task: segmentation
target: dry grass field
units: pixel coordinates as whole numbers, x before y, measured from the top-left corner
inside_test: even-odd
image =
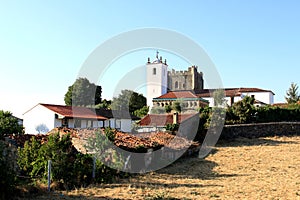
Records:
[[[300,199],[300,136],[293,136],[291,137],[274,137],[251,139],[239,138],[234,141],[219,142],[213,153],[204,159],[190,158],[181,159],[172,165],[158,171],[134,176],[129,179],[122,180],[118,183],[92,186],[87,188],[79,188],[76,190],[60,192],[58,191],[42,196],[35,197],[38,199],[292,199],[290,200]]]

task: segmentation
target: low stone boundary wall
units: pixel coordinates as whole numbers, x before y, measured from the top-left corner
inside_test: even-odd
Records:
[[[294,135],[300,135],[300,122],[274,122],[270,123],[259,123],[247,124],[229,125],[225,125],[222,131],[222,133],[220,139],[233,139],[237,137],[241,137],[254,138],[272,136]]]

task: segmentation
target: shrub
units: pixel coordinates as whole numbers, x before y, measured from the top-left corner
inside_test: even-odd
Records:
[[[8,135],[13,134],[23,134],[24,132],[23,127],[18,124],[18,120],[10,112],[6,111],[0,110],[0,139],[2,139]]]
[[[166,126],[166,130],[169,131],[171,131],[173,134],[176,130],[177,132],[179,128],[179,124],[167,124]]]
[[[25,142],[24,148],[19,148],[18,150],[19,154],[18,163],[24,175],[38,178],[45,182],[47,178],[47,166],[48,160],[52,160],[51,177],[52,181],[62,182],[66,188],[70,188],[74,186],[79,186],[88,184],[91,182],[92,168],[93,161],[91,155],[85,155],[78,153],[72,145],[71,139],[69,134],[60,137],[58,133],[48,136],[48,142],[43,144],[38,143],[34,137],[30,141]]]
[[[115,134],[116,134],[114,129],[110,128],[111,127],[106,127],[104,130],[104,132],[106,136],[109,140],[113,142],[115,139]]]
[[[0,199],[7,199],[12,195],[14,191],[14,187],[16,183],[16,174],[9,162],[10,162],[9,153],[9,149],[6,144],[2,141],[0,141],[0,186]]]

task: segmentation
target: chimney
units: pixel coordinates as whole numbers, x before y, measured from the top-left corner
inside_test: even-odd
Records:
[[[178,124],[178,112],[174,112],[173,115],[173,124]]]

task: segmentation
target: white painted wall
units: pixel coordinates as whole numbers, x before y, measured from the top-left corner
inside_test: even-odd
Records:
[[[62,120],[60,119],[55,119],[55,113],[52,111],[41,105],[38,105],[33,108],[25,113],[24,113],[23,117],[24,121],[23,122],[25,129],[25,133],[30,134],[35,134],[39,133],[35,130],[37,125],[41,124],[45,124],[49,130],[49,131],[56,127],[61,127],[62,125]],[[112,119],[105,120],[104,123],[104,127],[119,128],[121,131],[126,132],[131,132],[132,119],[120,119],[110,118]],[[81,127],[79,128],[87,128],[91,127],[94,128],[103,127],[103,122],[101,121],[86,119],[82,119],[80,123],[81,123]],[[70,128],[74,128],[75,123],[75,119],[68,119],[68,127]]]
[[[147,101],[147,105],[151,107],[153,106],[152,99],[160,96],[166,93],[167,93],[167,85],[168,81],[167,78],[168,70],[168,66],[162,63],[151,63],[146,65],[147,83],[147,97],[146,95]],[[153,69],[155,68],[156,70],[156,74],[153,74]]]
[[[121,126],[120,130],[124,132],[131,132],[132,126],[132,120],[130,119],[121,119]]]
[[[250,92],[246,93],[242,93],[243,96],[249,96],[254,95],[254,97],[255,99],[265,103],[271,105],[274,103],[274,96],[272,92]],[[209,101],[209,106],[212,107],[214,106],[214,101],[213,97],[204,97],[202,98]],[[242,98],[241,96],[238,96],[234,97],[234,102],[238,102],[238,101],[242,100]],[[231,106],[231,98],[229,97],[225,97],[225,101],[226,100],[228,105]]]
[[[43,106],[38,104],[38,105],[33,108],[25,113],[23,115],[23,122],[25,129],[25,133],[30,134],[35,134],[39,133],[35,130],[37,125],[41,124],[45,124],[49,130],[52,130],[55,126],[55,125],[59,124],[58,120],[55,120],[55,113]]]

